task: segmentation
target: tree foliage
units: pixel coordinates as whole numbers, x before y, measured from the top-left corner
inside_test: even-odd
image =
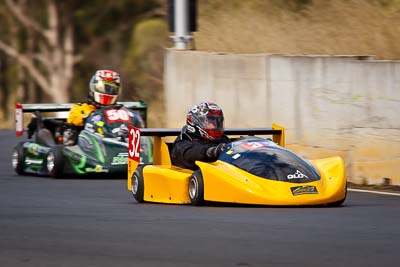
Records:
[[[165,18],[165,2],[160,0],[87,0],[83,1],[73,0],[66,1],[46,0],[5,0],[0,2],[0,68],[5,71],[0,74],[0,103],[8,103],[0,108],[0,115],[11,120],[11,115],[7,113],[7,105],[11,110],[15,101],[28,102],[55,102],[84,101],[87,94],[87,82],[96,69],[113,69],[124,73],[122,63],[129,45],[131,32],[135,24],[143,20],[154,17]]]
[[[163,69],[164,53],[165,45],[170,42],[167,24],[164,19],[156,18],[151,18],[140,22],[136,25],[131,34],[130,43],[124,63],[124,67],[125,85],[131,88],[135,88],[130,92],[131,97],[145,100],[153,112],[149,116],[149,123],[156,122],[158,127],[162,126],[162,116],[164,109],[163,104]]]

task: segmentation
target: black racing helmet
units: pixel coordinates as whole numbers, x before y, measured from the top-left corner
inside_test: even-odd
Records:
[[[196,135],[207,140],[213,140],[218,139],[222,137],[224,133],[224,117],[223,112],[220,106],[214,103],[210,102],[202,102],[199,104],[194,106],[188,111],[187,116],[186,122],[188,131],[195,135]]]

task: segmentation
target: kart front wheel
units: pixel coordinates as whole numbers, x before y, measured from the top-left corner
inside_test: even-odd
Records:
[[[189,197],[191,201],[192,205],[202,205],[204,201],[204,188],[203,179],[202,175],[200,171],[196,171],[190,176],[189,180],[189,184],[188,189]]]
[[[22,175],[25,174],[24,168],[25,154],[23,146],[23,143],[19,143],[14,149],[12,156],[12,165],[15,171],[18,175]]]
[[[138,166],[135,170],[131,178],[132,193],[136,201],[140,203],[144,202],[144,189],[143,170],[144,166]]]
[[[46,159],[46,165],[49,175],[54,178],[58,178],[62,176],[63,174],[64,166],[63,145],[56,145],[52,147],[51,148]]]
[[[341,206],[344,202],[346,198],[347,194],[347,185],[346,183],[345,194],[344,198],[338,201],[334,202],[328,204],[329,207],[337,207]]]

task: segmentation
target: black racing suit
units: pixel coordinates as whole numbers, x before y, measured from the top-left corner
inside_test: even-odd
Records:
[[[187,130],[185,125],[180,134],[173,143],[171,151],[171,160],[173,165],[184,168],[189,169],[196,170],[199,168],[195,163],[195,161],[211,162],[216,161],[218,157],[224,146],[219,144],[226,144],[230,142],[228,137],[224,135],[220,138],[212,141],[203,139],[191,134]],[[217,149],[212,153],[207,153],[213,148],[217,148],[218,144],[221,149]]]

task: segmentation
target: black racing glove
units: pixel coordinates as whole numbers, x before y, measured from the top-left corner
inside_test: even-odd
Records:
[[[128,131],[129,133],[127,126],[123,124],[119,127],[117,134],[117,136],[122,140],[120,141],[124,141],[127,136],[128,138]]]
[[[226,146],[225,142],[220,144],[216,146],[213,146],[207,149],[206,153],[207,157],[212,158],[218,158],[220,154],[224,149]]]

